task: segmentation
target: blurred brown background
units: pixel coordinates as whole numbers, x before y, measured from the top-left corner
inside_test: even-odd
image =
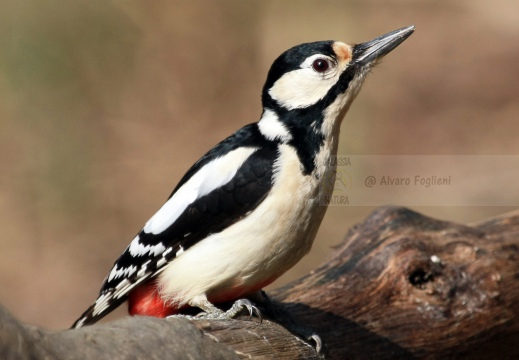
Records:
[[[23,321],[52,328],[66,328],[90,305],[111,265],[148,218],[160,207],[187,168],[212,146],[243,125],[257,120],[261,112],[260,91],[271,62],[284,50],[299,43],[327,39],[361,43],[389,31],[414,23],[417,32],[383,61],[368,80],[342,126],[341,154],[517,154],[517,133],[519,129],[519,2],[510,0],[337,1],[99,1],[67,1],[7,0],[0,2],[0,302]],[[326,259],[332,248],[352,225],[363,220],[373,207],[330,207],[311,254],[276,283],[275,287],[306,273]],[[512,209],[500,207],[473,207],[468,197],[466,207],[415,207],[418,211],[434,217],[469,223]],[[517,197],[517,189],[501,189]],[[111,317],[123,316],[124,308]],[[491,173],[486,186],[493,186]]]

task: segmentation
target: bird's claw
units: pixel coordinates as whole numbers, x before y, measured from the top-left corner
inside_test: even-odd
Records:
[[[245,309],[249,312],[249,319],[250,321],[255,314],[259,319],[262,323],[262,318],[261,313],[257,307],[253,303],[247,299],[240,299],[235,301],[231,308],[225,312],[217,308],[210,309],[209,311],[205,311],[201,312],[194,316],[192,315],[173,315],[166,317],[167,319],[172,318],[184,318],[190,320],[199,320],[204,319],[211,320],[209,319],[218,320],[226,320],[235,318],[237,315]]]
[[[319,335],[315,334],[310,335],[312,336],[307,337],[308,342],[309,341],[313,341],[315,344],[315,349],[317,353],[321,353],[322,347],[322,341]]]
[[[225,311],[224,316],[229,319],[235,318],[245,307],[249,313],[249,319],[250,321],[255,314],[259,319],[262,323],[262,318],[261,313],[258,308],[254,305],[247,299],[240,299],[235,301],[231,308],[226,312]]]
[[[262,290],[258,293],[262,296],[257,300],[262,306],[262,310],[264,310],[269,317],[273,319],[293,334],[297,336],[315,349],[315,351],[323,357],[327,354],[323,353],[326,349],[320,336],[316,334],[313,330],[305,326],[299,325],[293,318],[289,311],[284,308],[283,304],[271,299],[270,298],[265,291]]]
[[[194,316],[195,319],[201,319],[206,318],[210,315],[206,312],[205,311],[201,312]]]

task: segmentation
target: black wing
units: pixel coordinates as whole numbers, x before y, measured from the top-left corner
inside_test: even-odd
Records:
[[[172,193],[170,198],[195,174],[210,162],[240,147],[249,147],[257,149],[239,168],[234,176],[228,183],[193,201],[169,227],[157,234],[146,233],[143,229],[131,243],[141,248],[150,250],[137,256],[131,252],[129,246],[114,264],[112,271],[103,283],[98,299],[75,323],[72,327],[80,327],[97,321],[125,301],[130,291],[138,284],[158,274],[168,262],[175,258],[177,251],[186,250],[209,235],[223,230],[247,215],[265,198],[272,185],[273,166],[278,154],[277,142],[266,140],[260,133],[255,123],[243,128],[216,146],[200,159],[185,175]]]

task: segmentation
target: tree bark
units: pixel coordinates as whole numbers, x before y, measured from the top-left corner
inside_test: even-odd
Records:
[[[352,228],[327,262],[308,275],[269,294],[276,304],[280,302],[295,321],[311,328],[319,334],[325,345],[324,353],[331,359],[442,358],[519,358],[519,210],[472,226],[467,226],[429,218],[404,208],[386,207],[375,211],[363,223]],[[260,323],[258,319],[214,320],[159,319],[136,317],[75,330],[49,331],[20,323],[0,307],[0,358],[19,359],[47,358],[52,359],[160,359],[167,358],[216,359],[251,358],[316,359],[322,357],[313,348],[276,323],[276,319],[267,319]]]

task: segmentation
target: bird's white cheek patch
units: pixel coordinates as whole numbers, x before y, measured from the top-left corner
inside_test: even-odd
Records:
[[[270,96],[281,105],[289,110],[308,107],[314,104],[326,96],[329,90],[338,80],[339,76],[332,76],[328,78],[324,78],[319,74],[310,68],[302,68],[286,73],[278,79],[269,91]]]
[[[146,224],[143,229],[147,233],[158,234],[162,232],[172,225],[188,206],[197,199],[226,184],[233,178],[240,167],[258,148],[239,148],[228,153],[212,161],[204,166],[185,183],[159,210]],[[142,249],[136,249],[137,252]]]

